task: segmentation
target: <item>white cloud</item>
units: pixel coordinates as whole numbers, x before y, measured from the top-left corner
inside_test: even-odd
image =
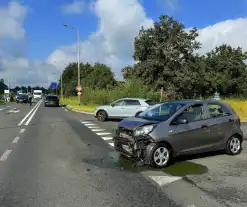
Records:
[[[72,3],[68,4],[62,6],[62,11],[67,14],[79,14],[83,12],[85,5],[84,1],[78,0],[73,1]]]
[[[199,29],[199,35],[198,39],[202,44],[202,48],[200,49],[200,53],[203,54],[213,49],[217,46],[219,46],[226,43],[234,47],[238,47],[238,46],[242,47],[244,51],[247,51],[247,18],[238,18],[240,19],[229,20],[223,21],[206,27],[202,29]]]
[[[10,2],[7,7],[0,8],[0,29],[1,27],[0,34],[0,38],[10,38],[19,39],[24,37],[25,33],[25,32],[22,26],[23,22],[24,19],[27,13],[27,7],[23,6],[22,6],[16,2],[12,1],[14,2]]]
[[[51,81],[55,78],[51,76],[52,71],[59,73],[55,67],[46,63],[38,61],[28,61],[25,57],[25,31],[23,25],[25,19],[29,8],[14,1],[11,1],[8,5],[0,7],[0,66],[0,78],[4,78],[7,82],[8,76],[10,77],[11,87],[20,84],[42,84],[48,84],[47,81]]]
[[[93,63],[98,61],[110,65],[118,78],[121,78],[121,74],[120,69],[129,63],[130,65],[133,61],[132,59],[134,44],[134,39],[140,30],[141,26],[148,27],[152,26],[153,22],[150,18],[147,17],[143,7],[139,4],[137,0],[97,0],[93,7],[96,15],[99,19],[99,23],[97,31],[90,36],[88,40],[81,42],[81,60]],[[56,50],[48,57],[47,62],[52,64],[54,61],[59,62],[62,64],[72,60],[76,61],[76,44],[71,46],[65,46]]]

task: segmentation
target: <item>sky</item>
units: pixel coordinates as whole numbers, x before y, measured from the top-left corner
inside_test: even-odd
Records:
[[[76,45],[77,39],[76,32],[78,28],[80,36],[80,61],[92,63],[99,62],[104,63],[111,67],[117,79],[122,79],[121,70],[124,66],[135,63],[132,58],[134,46],[134,39],[138,34],[140,27],[148,28],[152,26],[154,21],[157,21],[160,15],[167,14],[172,16],[185,25],[186,29],[197,26],[199,34],[198,40],[202,43],[202,48],[198,51],[201,55],[224,43],[230,44],[234,47],[242,47],[244,51],[247,51],[247,0],[209,0],[205,1],[193,0],[54,0],[50,1],[38,0],[0,0],[0,78],[4,78],[6,83],[9,76],[11,87],[18,85],[40,85],[47,87],[51,81],[57,80],[68,63],[77,60]],[[65,23],[69,27],[63,27]]]

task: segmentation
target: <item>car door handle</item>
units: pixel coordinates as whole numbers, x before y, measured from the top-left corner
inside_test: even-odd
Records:
[[[202,125],[201,128],[207,128],[209,126],[207,125]]]

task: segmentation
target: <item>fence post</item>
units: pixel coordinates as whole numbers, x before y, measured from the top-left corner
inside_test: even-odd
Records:
[[[164,94],[164,89],[165,88],[161,87],[160,94],[160,102],[162,102]]]

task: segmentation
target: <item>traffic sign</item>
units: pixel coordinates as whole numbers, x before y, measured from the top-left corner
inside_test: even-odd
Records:
[[[57,87],[57,83],[56,82],[52,82],[51,84],[51,88],[54,89],[58,88]]]
[[[81,94],[81,92],[76,93],[80,96]]]
[[[81,85],[77,85],[76,90],[80,92],[82,89]]]

